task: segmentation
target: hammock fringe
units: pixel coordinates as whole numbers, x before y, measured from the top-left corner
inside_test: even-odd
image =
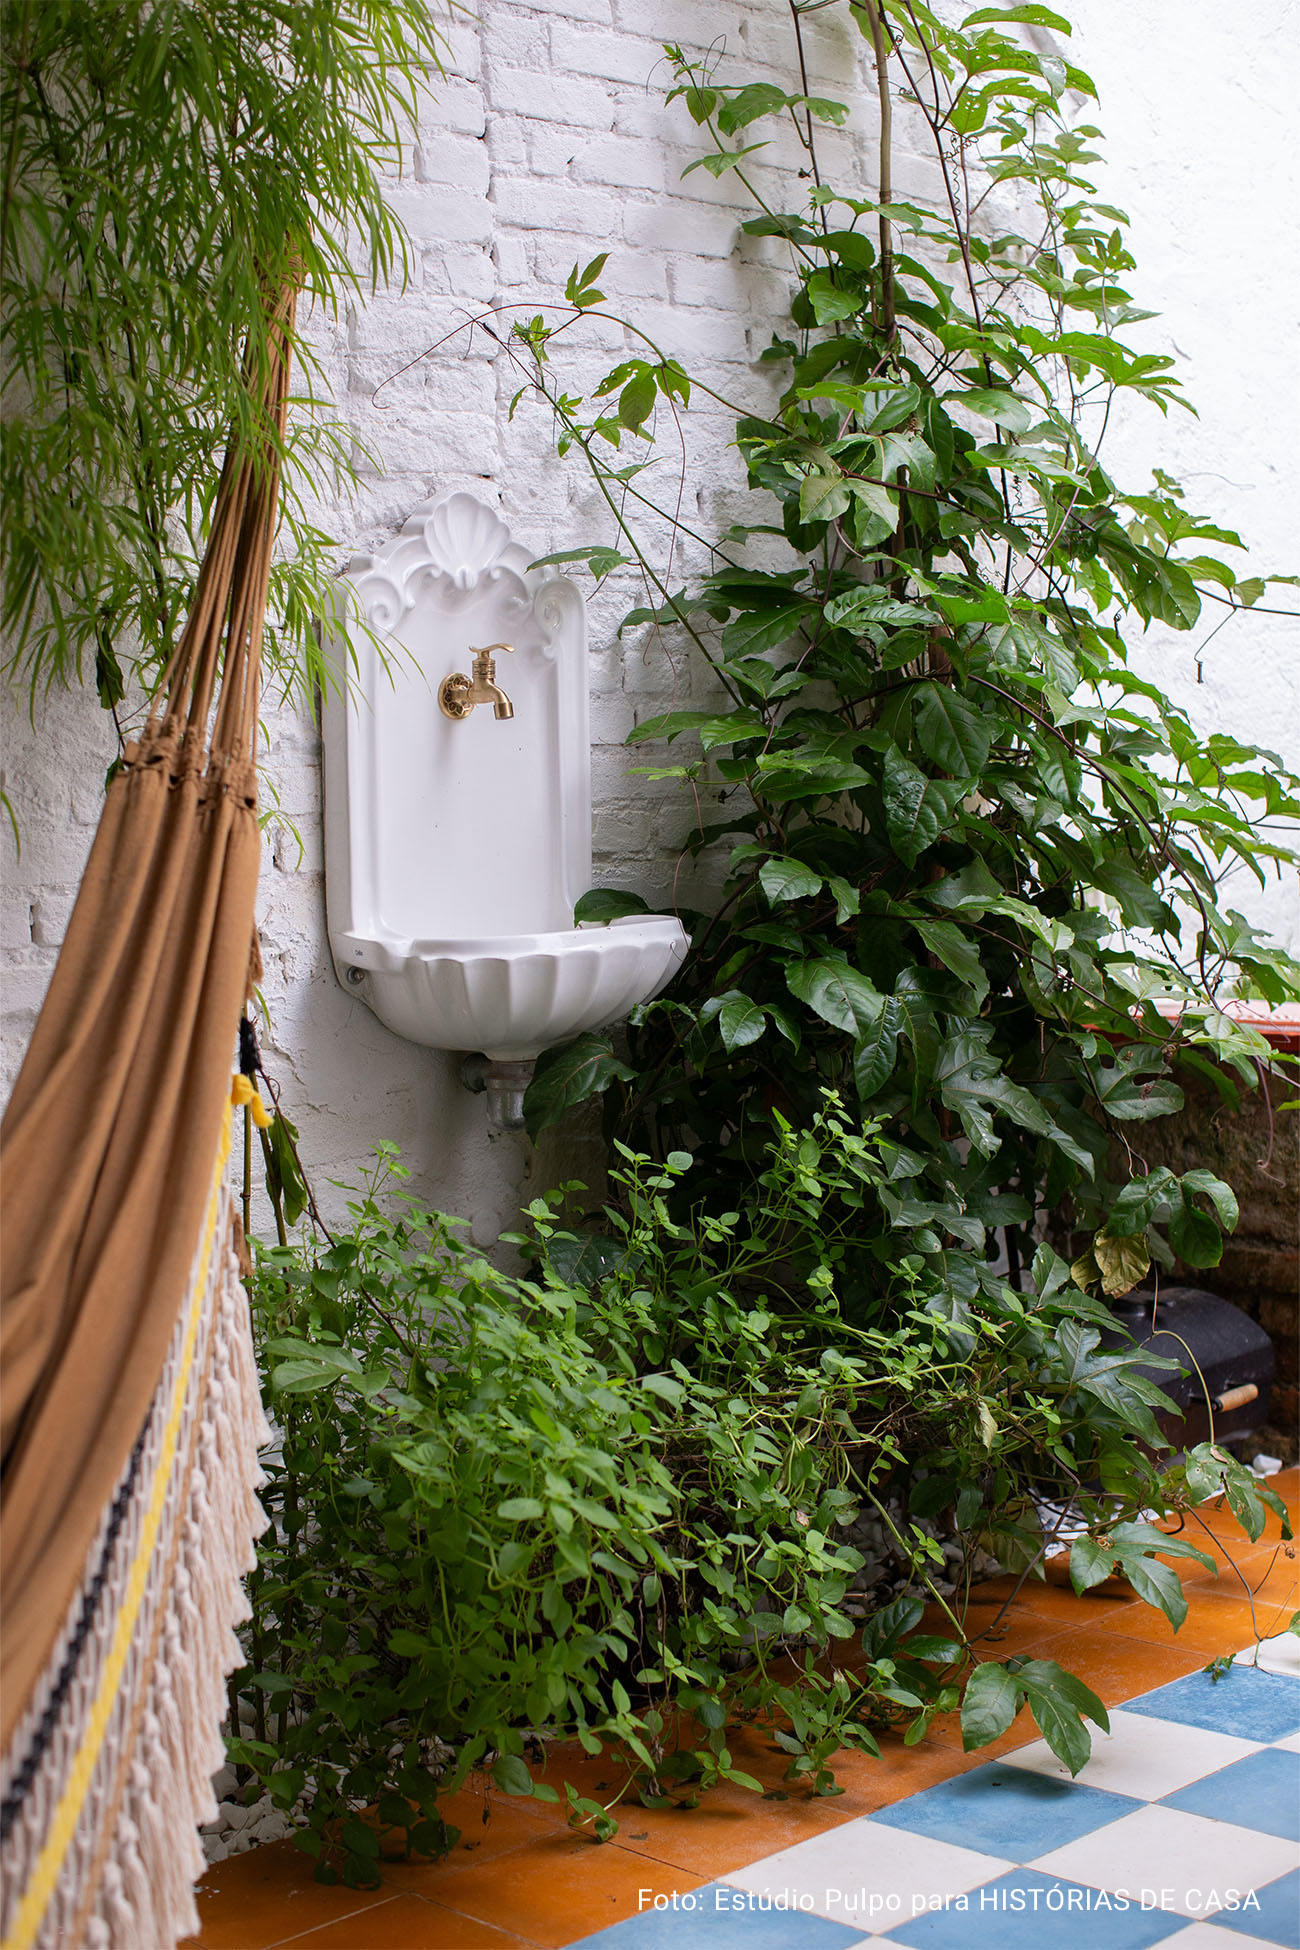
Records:
[[[74,1942],[96,1950],[156,1950],[199,1928],[192,1884],[205,1867],[196,1828],[216,1815],[211,1777],[223,1764],[222,1722],[225,1677],[245,1662],[234,1628],[250,1614],[241,1579],[254,1563],[253,1540],[266,1526],[256,1495],[264,1480],[257,1453],[270,1435],[261,1408],[248,1308],[233,1242],[233,1199],[223,1182],[214,1193],[212,1218],[142,1434],[109,1504],[54,1652],[0,1769],[8,1831],[0,1848],[2,1950],[49,1950]]]

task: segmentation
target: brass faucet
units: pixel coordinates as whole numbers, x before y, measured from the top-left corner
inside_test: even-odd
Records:
[[[496,683],[494,651],[513,652],[514,645],[506,643],[497,643],[483,648],[470,647],[473,651],[472,677],[459,672],[448,675],[438,688],[438,703],[445,716],[458,721],[468,718],[475,705],[492,703],[497,720],[510,720],[515,713],[510,699]]]

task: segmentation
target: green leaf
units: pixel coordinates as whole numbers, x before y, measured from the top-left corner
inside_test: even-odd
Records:
[[[840,877],[832,874],[826,877],[826,886],[836,901],[836,922],[839,926],[860,912],[861,902],[861,891]]]
[[[627,743],[634,744],[651,740],[666,739],[670,741],[689,730],[699,730],[702,726],[716,722],[716,712],[666,712],[643,721],[629,733]]]
[[[999,592],[986,589],[978,598],[945,590],[934,590],[934,601],[951,623],[962,625],[978,622],[1005,622],[1008,616],[1008,599]]]
[[[937,1635],[923,1634],[908,1639],[902,1649],[909,1659],[955,1664],[959,1662],[964,1654],[960,1642]]]
[[[648,1374],[641,1377],[640,1384],[642,1389],[664,1400],[675,1407],[683,1401],[685,1391],[681,1382],[665,1374]]]
[[[497,1515],[508,1521],[540,1520],[544,1515],[544,1506],[540,1500],[530,1497],[515,1497],[502,1502],[497,1508]]]
[[[95,684],[101,706],[107,710],[122,702],[125,694],[125,681],[123,672],[107,635],[101,630],[96,633],[97,643],[95,663]]]
[[[823,883],[821,876],[799,861],[783,857],[765,860],[759,872],[759,882],[769,901],[773,904],[811,897],[820,891]]]
[[[897,428],[916,414],[924,397],[919,386],[909,383],[886,395],[882,403],[870,420],[869,429],[872,433],[883,433]]]
[[[273,1202],[279,1205],[286,1227],[296,1226],[306,1207],[309,1193],[298,1162],[297,1149],[298,1131],[278,1106],[269,1126],[260,1133],[268,1190]]]
[[[930,780],[893,745],[885,753],[883,791],[887,828],[895,852],[909,867],[950,828],[957,807],[967,790],[965,783]]]
[[[1002,898],[1001,884],[992,875],[981,857],[977,855],[955,872],[947,873],[927,890],[926,898],[931,904],[953,912],[967,913],[976,919]]]
[[[834,598],[825,608],[826,621],[835,626],[862,633],[869,627],[931,627],[941,620],[937,611],[923,603],[900,600],[890,595],[887,589],[871,584],[863,584]]]
[[[934,1080],[944,1104],[955,1111],[972,1143],[987,1156],[993,1155],[1001,1145],[993,1126],[993,1115],[1000,1112],[1021,1128],[1045,1137],[1054,1129],[1046,1111],[1030,1092],[1005,1074],[1000,1056],[990,1049],[992,1026],[981,1022],[944,1041],[934,1068]]]
[[[615,569],[628,563],[632,558],[621,554],[615,549],[607,545],[590,545],[562,551],[558,551],[536,558],[528,565],[531,570],[546,566],[564,564],[577,561],[585,563],[593,575],[600,579],[610,574]]]
[[[766,143],[755,143],[734,151],[711,152],[696,158],[681,171],[683,179],[701,167],[716,178],[720,178],[730,170],[738,168],[754,153],[767,145]]]
[[[411,1658],[424,1656],[429,1650],[429,1642],[411,1630],[399,1629],[390,1634],[388,1640],[389,1650],[398,1656]]]
[[[854,524],[859,547],[867,547],[884,540],[894,532],[898,519],[898,504],[896,495],[874,482],[860,479],[852,479],[847,482],[848,492],[857,505]]]
[[[892,1652],[899,1643],[921,1620],[924,1610],[922,1602],[913,1597],[902,1597],[892,1601],[871,1615],[864,1626],[862,1636],[863,1648],[870,1660],[878,1660]]]
[[[747,743],[764,737],[769,729],[767,723],[759,712],[742,710],[707,720],[697,728],[702,748],[706,752],[725,746]]]
[[[315,1345],[309,1349],[304,1345],[303,1355],[278,1363],[272,1373],[273,1392],[290,1395],[311,1394],[345,1380],[356,1382],[362,1377],[362,1364],[349,1349]]]
[[[988,7],[979,9],[963,18],[960,29],[964,33],[975,25],[990,23],[1021,23],[1048,28],[1068,36],[1073,32],[1069,21],[1041,4],[1020,4],[1007,7]]]
[[[1191,1193],[1199,1192],[1210,1199],[1220,1226],[1227,1232],[1235,1230],[1239,1216],[1238,1202],[1230,1186],[1208,1170],[1197,1168],[1183,1174],[1181,1184],[1184,1200]]]
[[[638,431],[655,406],[657,391],[654,374],[647,371],[638,374],[625,385],[620,395],[617,409],[619,422],[629,430]]]
[[[742,611],[727,624],[722,632],[721,645],[724,657],[730,660],[761,655],[788,642],[816,612],[808,601]]]
[[[928,683],[920,688],[914,708],[914,721],[918,739],[927,757],[947,771],[961,778],[977,778],[982,772],[988,759],[992,741],[992,726],[987,716],[959,693],[946,686]]]
[[[903,1024],[903,1010],[893,996],[886,998],[875,1024],[861,1034],[855,1047],[853,1062],[855,1084],[861,1099],[868,1100],[878,1092],[893,1073],[897,1060],[897,1043]]]
[[[603,301],[605,295],[593,287],[608,259],[608,253],[602,253],[590,261],[582,271],[575,263],[565,286],[565,296],[576,309],[584,309]]]
[[[1023,432],[1030,426],[1033,417],[1025,403],[1005,390],[993,388],[974,388],[944,396],[944,405],[957,404],[1014,432]]]
[[[859,1037],[867,1036],[880,1021],[885,1008],[885,999],[864,976],[841,957],[822,957],[793,964],[786,970],[786,979],[791,992],[807,1004],[826,1022]]]
[[[918,920],[913,924],[930,952],[972,990],[978,1005],[988,995],[989,984],[976,944],[955,922],[944,920]]]
[[[805,288],[818,325],[827,325],[853,317],[865,307],[866,295],[860,283],[841,284],[831,272],[823,270],[814,273],[808,278]]]
[[[609,888],[595,888],[580,897],[574,908],[574,925],[604,923],[629,915],[649,912],[647,904],[640,895],[628,890]]]
[[[1016,1681],[1003,1664],[989,1661],[977,1665],[967,1682],[961,1708],[962,1739],[964,1751],[973,1751],[989,1744],[1009,1729],[1015,1718],[1020,1702],[1020,1692]]]
[[[367,1824],[355,1816],[347,1816],[341,1824],[341,1839],[345,1848],[368,1863],[376,1862],[382,1850],[379,1838]]]
[[[538,1059],[534,1074],[524,1096],[524,1111],[529,1133],[533,1136],[560,1121],[569,1110],[605,1089],[614,1079],[631,1080],[635,1073],[615,1055],[607,1034],[591,1031],[568,1044],[547,1051]]]
[[[837,519],[850,505],[850,492],[840,473],[820,470],[805,475],[800,483],[799,506],[799,519],[805,523],[824,523]]]
[[[1048,1685],[1082,1714],[1093,1720],[1103,1731],[1109,1731],[1110,1725],[1108,1712],[1103,1702],[1080,1678],[1064,1669],[1056,1661],[1042,1660],[1028,1660],[1020,1667],[1017,1676],[1023,1685]]]
[[[750,83],[729,93],[717,113],[718,126],[727,134],[735,134],[760,117],[781,112],[792,99],[782,88],[772,83]]]
[[[1182,1584],[1173,1568],[1150,1556],[1126,1555],[1123,1561],[1124,1572],[1137,1595],[1147,1603],[1164,1613],[1176,1633],[1186,1619],[1188,1604]]]
[[[516,1796],[532,1796],[534,1791],[533,1779],[527,1764],[518,1755],[502,1754],[493,1764],[491,1770],[493,1780],[505,1793]]]
[[[1069,1566],[1071,1582],[1076,1593],[1080,1595],[1113,1575],[1118,1553],[1109,1541],[1104,1546],[1094,1538],[1086,1535],[1076,1540],[1070,1549]]]
[[[1178,1190],[1178,1179],[1167,1167],[1158,1167],[1155,1171],[1130,1181],[1121,1191],[1115,1201],[1106,1222],[1105,1230],[1111,1238],[1144,1233],[1162,1201]]]
[[[724,1047],[729,1053],[752,1044],[762,1037],[767,1026],[764,1011],[745,996],[735,995],[725,1000],[718,1014],[719,1031]]]
[[[1168,1227],[1169,1240],[1175,1251],[1187,1265],[1200,1268],[1218,1265],[1222,1256],[1222,1236],[1215,1220],[1198,1209],[1184,1189],[1181,1202],[1171,1216]]]
[[[1036,1722],[1052,1750],[1074,1776],[1085,1765],[1091,1754],[1091,1741],[1072,1692],[1060,1682],[1069,1677],[1054,1661],[1027,1661],[1017,1673],[1017,1679],[1025,1694]]]
[[[1124,1121],[1142,1121],[1170,1115],[1182,1109],[1184,1100],[1182,1090],[1168,1079],[1157,1077],[1142,1082],[1134,1064],[1150,1063],[1151,1059],[1143,1052],[1132,1054],[1121,1052],[1115,1064],[1099,1066],[1095,1072],[1098,1098],[1108,1115]]]

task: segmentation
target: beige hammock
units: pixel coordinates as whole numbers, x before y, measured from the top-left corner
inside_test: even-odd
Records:
[[[243,1660],[232,1628],[248,1611],[240,1586],[261,1523],[257,1450],[265,1435],[224,1169],[230,1146],[232,1054],[250,977],[260,844],[255,791],[259,658],[277,500],[277,448],[265,428],[284,425],[293,295],[285,292],[269,322],[269,352],[248,384],[260,401],[262,436],[231,440],[190,615],[147,726],[112,783],[61,954],[1,1131],[3,1230],[0,1730],[0,1932],[5,1950],[88,1944],[98,1950],[161,1950],[198,1926],[191,1887],[203,1864],[195,1825],[215,1815],[210,1778],[222,1761],[223,1680]]]

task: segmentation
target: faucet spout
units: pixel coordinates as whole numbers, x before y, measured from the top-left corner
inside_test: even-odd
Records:
[[[494,652],[501,650],[513,652],[513,644],[498,643],[484,648],[474,647],[471,677],[457,671],[444,679],[438,690],[438,701],[443,714],[457,721],[467,718],[477,704],[492,704],[495,718],[500,721],[513,719],[514,709],[511,700],[496,682]]]

